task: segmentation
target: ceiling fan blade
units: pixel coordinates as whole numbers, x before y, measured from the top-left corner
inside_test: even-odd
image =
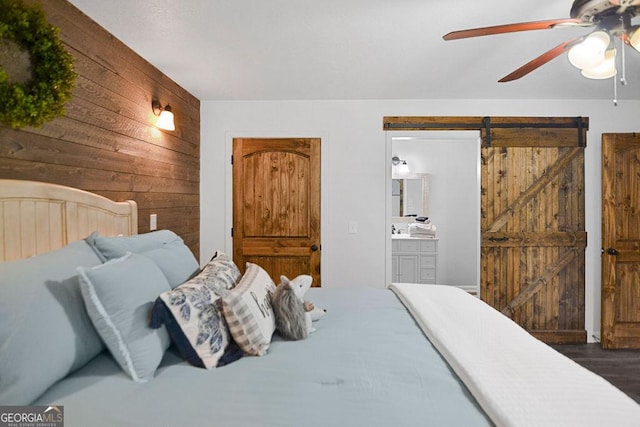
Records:
[[[528,74],[541,66],[554,59],[565,52],[575,44],[583,39],[585,37],[577,37],[579,38],[564,42],[539,56],[516,70],[499,80],[499,82],[507,82],[516,80]]]
[[[537,21],[525,22],[486,27],[455,31],[449,33],[443,36],[443,40],[454,40],[489,35],[544,29],[551,29],[558,25],[583,24],[581,20],[577,18],[568,18],[566,19],[560,19]]]

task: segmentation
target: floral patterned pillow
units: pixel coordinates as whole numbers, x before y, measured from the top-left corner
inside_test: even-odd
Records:
[[[209,287],[210,281],[201,276],[206,273],[206,269],[202,273],[172,290],[163,293],[157,298],[152,311],[151,328],[159,328],[164,324],[167,328],[168,332],[183,358],[193,365],[207,369],[227,364],[241,357],[242,352],[232,339],[221,310],[221,298]]]
[[[231,258],[224,252],[218,251],[197,276],[192,279],[196,283],[200,283],[205,285],[218,296],[222,295],[227,291],[233,289],[237,284],[241,278],[241,274],[238,268]]]

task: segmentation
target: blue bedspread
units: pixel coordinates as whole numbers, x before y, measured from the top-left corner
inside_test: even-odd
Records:
[[[469,392],[426,338],[411,316],[392,291],[369,289],[311,289],[306,296],[317,305],[327,309],[329,314],[315,324],[317,331],[304,341],[288,342],[275,336],[267,355],[260,357],[245,357],[227,366],[209,370],[194,367],[181,360],[174,350],[170,349],[152,381],[142,384],[133,382],[121,371],[108,353],[104,353],[49,390],[34,403],[64,405],[65,427],[138,426],[317,426],[328,427],[351,426],[483,426],[492,424]]]

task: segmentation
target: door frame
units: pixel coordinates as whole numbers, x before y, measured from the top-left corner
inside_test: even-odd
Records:
[[[385,230],[390,230],[392,222],[392,200],[391,195],[392,187],[392,163],[391,158],[393,154],[392,143],[394,138],[417,138],[429,140],[454,140],[458,141],[463,140],[471,142],[474,138],[478,145],[477,172],[477,178],[476,182],[478,195],[481,189],[480,173],[481,175],[481,160],[480,155],[481,137],[479,131],[471,130],[429,130],[385,131]],[[388,286],[392,281],[392,239],[391,234],[387,232],[385,236],[385,282]],[[479,267],[480,265],[481,251],[480,252],[481,232],[481,216],[477,217],[477,239],[478,243],[477,254],[477,261]],[[480,268],[478,268],[477,275],[478,288],[476,297],[480,297]],[[480,211],[480,197],[478,200],[478,211]]]
[[[331,172],[331,167],[328,161],[330,150],[330,146],[328,132],[315,130],[303,131],[229,131],[225,133],[225,181],[224,185],[225,191],[224,197],[225,203],[224,228],[225,237],[224,252],[233,255],[233,239],[230,232],[233,227],[233,167],[231,163],[231,157],[233,153],[233,138],[320,138],[321,163],[320,168],[321,203],[320,216],[320,229],[326,231],[320,235],[322,250],[320,254],[320,275],[325,283],[324,287],[331,287],[331,285],[325,286],[330,281],[325,272],[330,271],[326,266],[327,258],[323,253],[331,247],[325,244],[331,240],[326,239],[326,234],[329,229],[328,218],[331,202],[327,194],[327,187],[325,183]],[[207,190],[202,188],[201,193]]]

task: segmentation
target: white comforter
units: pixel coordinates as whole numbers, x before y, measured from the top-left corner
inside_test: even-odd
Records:
[[[483,409],[498,426],[640,426],[640,405],[602,378],[582,367],[532,336],[515,323],[483,302],[455,287],[406,284],[394,284],[390,286],[410,311],[427,336],[467,386]]]

